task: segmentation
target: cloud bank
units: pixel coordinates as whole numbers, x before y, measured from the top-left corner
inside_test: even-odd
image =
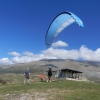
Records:
[[[41,50],[43,51],[39,54],[35,54],[32,52],[26,51],[21,54],[17,52],[13,51],[15,52],[8,52],[9,55],[13,56],[11,59],[7,58],[1,58],[0,60],[0,64],[10,64],[21,63],[25,63],[33,61],[35,61],[47,58],[48,59],[72,59],[76,60],[81,59],[91,61],[99,61],[100,63],[100,48],[98,48],[94,51],[88,48],[84,45],[83,45],[78,49],[74,49],[68,50],[64,48],[61,47],[67,47],[68,45],[68,44],[62,41],[58,41],[58,42],[52,44],[54,45],[50,46],[52,47],[45,50]],[[56,48],[59,47],[61,48]]]
[[[60,41],[55,42],[57,43],[52,43],[52,47],[67,47],[69,45],[67,44],[66,43],[59,40]]]
[[[8,52],[9,55],[16,56],[21,56],[21,54],[17,52]]]

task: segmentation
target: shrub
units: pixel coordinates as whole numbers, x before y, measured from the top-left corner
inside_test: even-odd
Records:
[[[7,84],[7,80],[2,80],[1,84]]]
[[[3,84],[7,84],[7,80],[1,79],[0,77],[0,83]]]

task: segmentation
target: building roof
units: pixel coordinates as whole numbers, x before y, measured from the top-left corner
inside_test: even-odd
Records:
[[[72,69],[68,68],[64,69],[61,69],[61,71],[70,71],[78,73],[83,73],[83,72]]]

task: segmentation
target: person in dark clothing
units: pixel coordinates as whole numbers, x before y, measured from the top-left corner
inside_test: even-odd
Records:
[[[47,82],[51,82],[52,72],[51,68],[49,68],[48,73],[48,78]]]
[[[24,73],[25,79],[24,80],[24,85],[26,82],[27,81],[29,85],[30,81],[30,74],[28,68],[27,68]]]

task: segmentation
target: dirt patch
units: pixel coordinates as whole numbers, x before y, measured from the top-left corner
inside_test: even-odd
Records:
[[[56,95],[61,94],[63,95],[64,94],[68,95],[69,94],[73,91],[63,90],[61,90],[53,88],[54,89],[49,89],[45,91],[37,92],[35,92],[31,93],[33,92],[29,93],[23,93],[19,95],[17,94],[10,94],[5,96],[5,99],[2,100],[54,100],[56,96]]]
[[[6,98],[2,100],[50,100],[48,99],[47,98],[48,94],[46,93],[35,92],[31,94],[27,93],[24,93],[20,95],[16,95],[12,94],[13,95],[6,96]]]

